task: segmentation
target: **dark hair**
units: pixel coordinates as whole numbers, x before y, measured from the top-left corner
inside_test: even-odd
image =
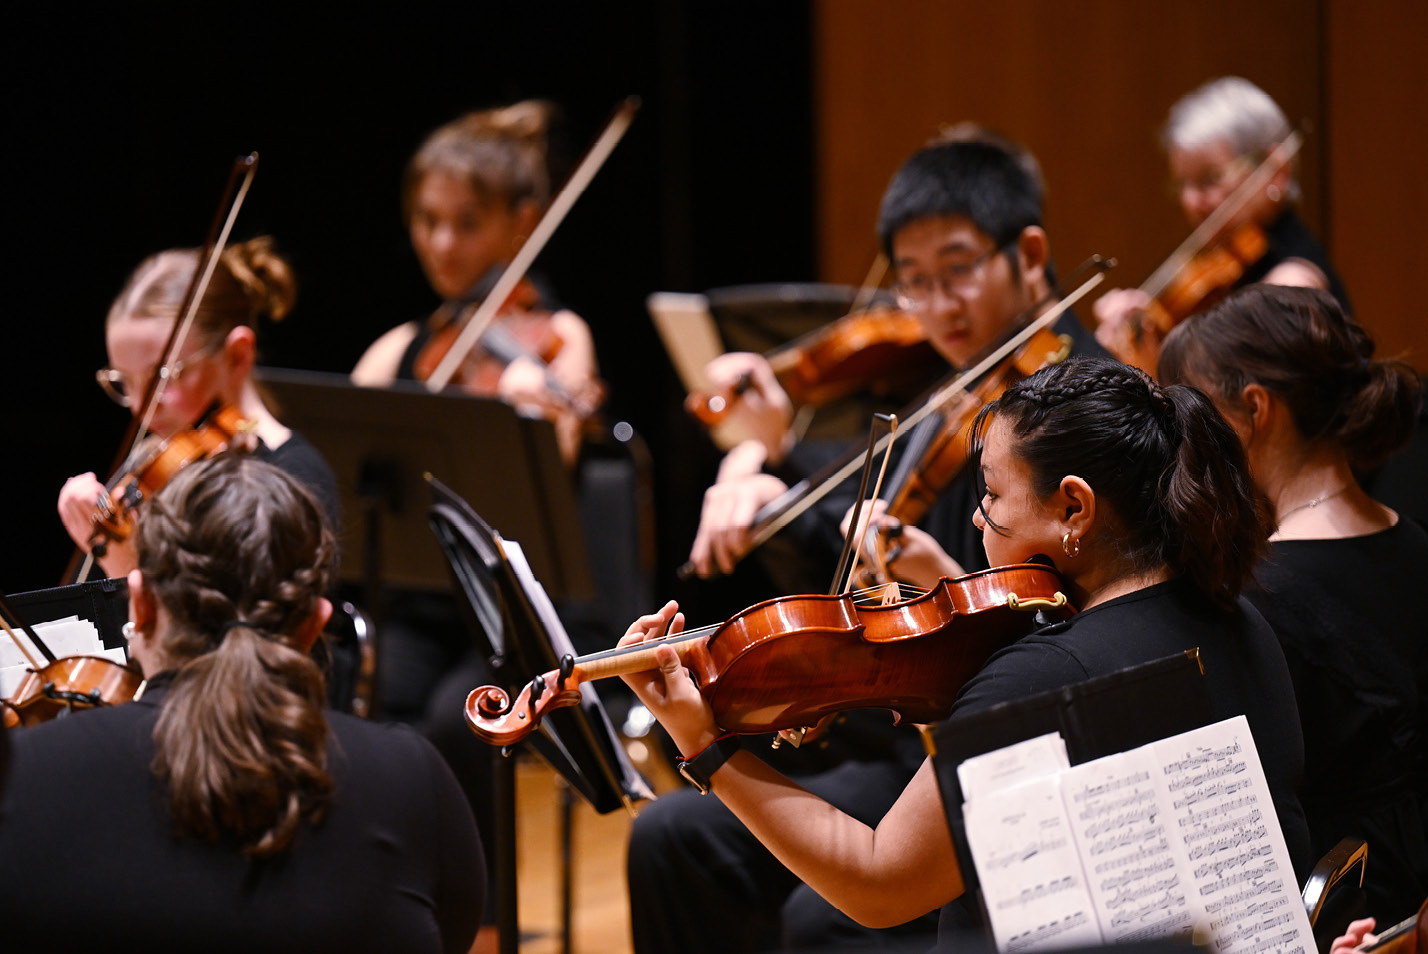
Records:
[[[1056,490],[1066,475],[1082,476],[1096,494],[1098,510],[1109,507],[1108,539],[1135,572],[1147,572],[1162,567],[1191,579],[1207,596],[1222,606],[1231,606],[1261,554],[1270,530],[1268,511],[1249,477],[1245,453],[1233,431],[1201,392],[1185,386],[1161,387],[1140,371],[1110,359],[1082,357],[1044,369],[1012,387],[979,413],[972,430],[978,452],[992,417],[1006,422],[1017,439],[1012,453],[1031,467],[1037,495],[1044,498]]]
[[[1213,308],[1182,322],[1163,342],[1159,366],[1161,379],[1203,386],[1231,406],[1240,407],[1244,386],[1256,382],[1285,402],[1300,435],[1310,443],[1327,440],[1338,444],[1357,468],[1373,467],[1412,437],[1423,387],[1412,367],[1398,360],[1373,360],[1374,343],[1365,330],[1344,311],[1332,294],[1317,289],[1255,284],[1238,291]]]
[[[254,858],[279,854],[291,845],[301,821],[321,822],[330,800],[333,784],[326,768],[325,684],[322,672],[293,637],[312,615],[328,584],[335,549],[320,506],[295,480],[275,467],[242,454],[230,453],[187,467],[151,501],[137,530],[138,563],[145,585],[167,612],[168,624],[158,635],[164,652],[179,664],[155,729],[154,772],[166,780],[175,827],[180,834],[212,842],[234,841]]]
[[[1042,225],[1041,188],[1026,164],[1010,151],[985,138],[937,142],[918,151],[896,172],[884,193],[879,214],[878,233],[885,252],[892,259],[892,241],[898,231],[917,220],[939,216],[959,216],[967,219],[1000,248],[1012,243],[1027,227]]]

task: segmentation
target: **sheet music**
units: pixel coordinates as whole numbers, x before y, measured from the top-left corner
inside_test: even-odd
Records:
[[[1016,951],[1069,946],[1073,943],[1114,943],[1195,932],[1219,954],[1314,954],[1313,940],[1270,793],[1245,717],[1240,716],[982,797],[963,806],[968,836],[999,950]],[[1098,932],[1090,942],[1078,940],[1083,916]],[[1083,882],[1086,902],[1074,888]]]
[[[1060,789],[1059,777],[1049,776],[1018,784],[965,804],[966,830],[989,911],[989,917],[997,950],[1014,954],[1021,951],[1098,945],[1103,935],[1087,884]]]
[[[1192,930],[1198,914],[1188,894],[1189,875],[1173,850],[1168,813],[1163,809],[1156,755],[1148,749],[1139,749],[1072,768],[1061,778],[1077,839],[1086,862],[1088,883],[1098,908],[1105,912],[1103,930],[1106,941],[1113,942],[1187,934]]]
[[[1065,741],[1059,733],[1050,733],[966,759],[958,765],[957,772],[964,799],[971,802],[1023,782],[1057,773],[1070,767]]]
[[[1315,954],[1316,948],[1264,773],[1246,719],[1242,716],[1153,744],[1169,795],[1170,827],[1185,853],[1192,878],[1190,885],[1199,904],[1215,950],[1221,954]]]

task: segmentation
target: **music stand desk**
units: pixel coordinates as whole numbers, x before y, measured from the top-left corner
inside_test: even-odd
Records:
[[[343,515],[341,580],[372,586],[379,584],[417,590],[450,591],[447,563],[428,526],[425,474],[432,473],[477,508],[506,538],[521,540],[532,569],[555,598],[588,598],[594,593],[572,478],[560,458],[553,427],[548,421],[523,417],[502,401],[450,393],[431,393],[418,384],[402,382],[387,388],[358,388],[344,375],[261,367],[255,377],[271,397],[282,420],[317,446],[336,474]]]

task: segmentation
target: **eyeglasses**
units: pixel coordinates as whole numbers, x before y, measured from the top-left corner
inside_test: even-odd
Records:
[[[1236,183],[1258,164],[1252,156],[1242,156],[1225,164],[1208,169],[1195,176],[1185,179],[1171,179],[1167,186],[1172,197],[1177,197],[1187,190],[1203,193],[1209,192],[1228,183]]]
[[[140,387],[132,387],[122,372],[106,366],[96,371],[96,381],[108,397],[123,407],[132,407],[144,389]],[[224,344],[220,341],[184,358],[176,360],[161,370],[161,379],[160,391],[172,384],[177,384],[184,373],[199,363],[219,353]]]
[[[953,262],[944,267],[936,277],[919,276],[909,281],[901,281],[892,286],[900,308],[910,311],[926,308],[932,303],[935,292],[939,290],[947,298],[967,295],[976,291],[986,263],[1015,243],[1018,239],[1014,238],[965,261]]]

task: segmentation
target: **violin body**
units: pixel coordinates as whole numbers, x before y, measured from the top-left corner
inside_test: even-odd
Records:
[[[777,380],[794,404],[818,407],[865,389],[883,390],[895,387],[941,363],[916,316],[892,307],[875,307],[843,317],[766,355]],[[708,428],[718,425],[726,416],[734,400],[748,387],[746,382],[720,393],[693,392],[686,400],[686,409]]]
[[[543,366],[555,358],[563,344],[552,328],[550,312],[539,308],[541,295],[528,279],[522,279],[491,323],[481,334],[477,346],[466,355],[450,383],[473,395],[494,396],[500,377],[510,363],[522,357],[533,359]],[[436,328],[415,359],[414,372],[417,380],[426,381],[447,356],[468,321],[485,298],[485,293],[500,270],[494,268],[460,305],[454,318],[440,311],[433,317]]]
[[[963,684],[979,671],[991,654],[1029,632],[1037,610],[1063,617],[1071,613],[1054,569],[1029,564],[987,570],[953,580],[945,579],[924,595],[888,605],[860,605],[850,596],[792,596],[762,602],[735,615],[707,637],[670,638],[725,732],[756,734],[815,725],[826,715],[857,708],[889,708],[900,721],[928,722],[947,717]],[[565,668],[535,678],[513,702],[500,687],[480,687],[469,695],[465,710],[468,725],[477,736],[493,744],[513,744],[535,727],[547,710],[577,703],[580,682],[652,668],[656,643],[646,643],[566,662]]]
[[[1245,222],[1227,235],[1222,242],[1203,249],[1174,274],[1148,307],[1143,321],[1150,321],[1162,335],[1187,317],[1209,307],[1232,290],[1248,268],[1260,260],[1268,250],[1268,240],[1260,226],[1253,222]]]
[[[3,719],[7,727],[29,726],[48,721],[67,711],[124,703],[132,700],[143,682],[143,677],[137,670],[102,657],[82,655],[59,658],[38,670],[28,670],[11,699],[3,700]]]
[[[194,427],[165,439],[149,438],[139,444],[109,484],[109,492],[97,502],[93,518],[94,532],[89,542],[93,551],[102,556],[106,541],[125,541],[133,531],[135,513],[139,505],[161,489],[187,465],[225,451],[237,439],[250,433],[252,424],[234,407],[224,404],[210,412]]]
[[[955,406],[946,412],[944,425],[889,500],[886,514],[903,525],[917,525],[967,464],[971,426],[983,406],[999,398],[1009,387],[1045,367],[1060,363],[1070,355],[1071,340],[1046,328],[1040,330],[986,375]],[[883,558],[861,568],[854,582],[859,588],[889,582],[882,573],[890,543],[881,531],[875,538],[874,544]]]
[[[724,731],[750,735],[817,724],[822,718],[851,708],[891,709],[897,721],[930,722],[946,718],[962,686],[978,672],[993,653],[1029,632],[1034,610],[1066,607],[1055,571],[1031,565],[985,571],[940,583],[924,595],[889,605],[856,605],[851,596],[812,595],[769,600],[730,618],[686,663]]]

